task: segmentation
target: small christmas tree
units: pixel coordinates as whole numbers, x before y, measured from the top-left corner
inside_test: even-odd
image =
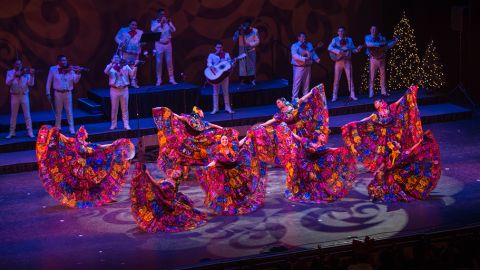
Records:
[[[444,72],[443,65],[440,61],[436,48],[434,44],[433,40],[431,40],[427,47],[420,66],[419,71],[419,86],[423,88],[430,89],[438,89],[445,85],[446,81]]]
[[[398,39],[397,43],[390,51],[388,62],[388,87],[392,90],[397,90],[407,88],[413,84],[416,84],[418,79],[418,71],[420,62],[418,54],[418,49],[415,40],[414,31],[410,24],[409,20],[404,12],[400,21],[394,28],[394,34]]]
[[[368,57],[365,62],[365,66],[361,77],[362,81],[361,85],[361,89],[362,93],[369,93],[370,72],[370,61]],[[378,93],[381,89],[380,80],[380,70],[377,70],[375,75],[374,84],[374,91]]]

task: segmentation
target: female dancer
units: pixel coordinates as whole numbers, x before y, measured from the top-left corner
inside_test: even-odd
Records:
[[[206,224],[206,215],[193,207],[193,203],[187,196],[182,193],[177,191],[178,186],[175,182],[181,177],[181,170],[174,170],[169,173],[170,177],[166,179],[155,180],[146,169],[145,164],[137,163],[135,172],[131,184],[130,194],[131,198],[131,206],[132,214],[136,222],[141,229],[149,233],[164,232],[177,232],[195,229],[200,226]]]
[[[285,98],[281,98],[276,101],[279,112],[274,115],[273,118],[260,125],[262,126],[277,125],[283,122],[287,124],[290,129],[296,134],[300,136],[312,139],[319,136],[319,135],[328,133],[328,124],[329,120],[325,97],[323,84],[320,84],[315,87],[308,93],[299,99],[294,99],[291,104]],[[301,107],[302,103],[306,103],[302,111]]]
[[[71,207],[83,208],[102,205],[111,201],[121,190],[125,184],[130,162],[135,153],[134,147],[129,139],[119,139],[108,145],[101,145],[87,142],[88,134],[83,125],[78,131],[75,138],[70,138],[61,134],[59,129],[48,126],[42,126],[37,139],[36,150],[40,177],[47,192],[62,204]]]
[[[296,99],[291,103],[282,98],[277,100],[277,105],[279,112],[274,115],[273,118],[259,125],[253,127],[247,131],[246,142],[254,147],[260,158],[263,162],[272,163],[283,166],[288,158],[294,156],[296,150],[293,148],[284,148],[282,149],[278,148],[279,142],[294,141],[291,135],[292,132],[302,137],[310,139],[316,138],[321,134],[328,134],[328,124],[329,120],[323,84],[319,84],[300,99]],[[305,104],[303,111],[299,104]]]
[[[215,155],[212,160],[207,166],[199,168],[197,172],[202,189],[206,192],[205,205],[213,210],[216,214],[231,215],[244,214],[252,212],[258,209],[263,204],[265,196],[266,163],[260,162],[253,149],[247,146],[239,149],[239,144],[237,139],[229,140],[228,136],[222,135],[220,142],[215,148]]]
[[[203,120],[204,115],[202,110],[195,106],[190,115],[184,114],[178,115],[174,113],[169,109],[165,107],[152,108],[154,120],[158,130],[157,135],[160,149],[157,163],[160,169],[165,173],[170,170],[182,168],[184,180],[188,175],[188,167],[191,165],[207,165],[209,158],[214,155],[213,148],[222,135],[226,135],[230,138],[238,137],[238,132],[233,129],[221,127]]]
[[[373,201],[384,201],[388,202],[401,201],[410,201],[414,199],[426,199],[436,186],[440,178],[441,171],[439,147],[430,130],[426,130],[422,140],[409,149],[402,149],[402,146],[397,141],[388,142],[386,151],[388,156],[383,164],[375,171],[373,180],[368,187],[368,192]]]
[[[377,100],[374,104],[377,111],[369,117],[357,122],[353,122],[342,127],[342,135],[347,146],[350,150],[365,166],[370,172],[376,172],[374,181],[369,185],[369,194],[374,200],[393,201],[407,201],[414,198],[424,200],[435,187],[440,177],[440,157],[438,146],[431,132],[423,133],[421,122],[416,99],[418,87],[413,85],[400,100],[388,106],[384,100]]]
[[[318,139],[310,140],[299,136],[292,132],[292,136],[296,139],[296,143],[282,142],[279,148],[288,148],[295,147],[296,151],[294,156],[289,158],[284,156],[285,161],[283,166],[286,168],[287,176],[285,196],[291,201],[309,203],[316,203],[331,202],[344,197],[350,190],[356,174],[356,165],[355,158],[345,147],[337,148],[330,148],[326,147],[327,135],[321,134]]]

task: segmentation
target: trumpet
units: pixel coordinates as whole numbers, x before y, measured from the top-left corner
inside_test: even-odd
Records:
[[[145,61],[141,60],[129,60],[121,59],[119,65],[120,63],[120,66],[130,65],[137,66],[145,63]]]
[[[36,70],[38,69],[31,68],[27,68],[23,67],[22,69],[18,69],[18,71],[16,68],[16,72],[20,72],[22,76],[23,75],[26,74],[30,74],[32,75],[40,71]]]

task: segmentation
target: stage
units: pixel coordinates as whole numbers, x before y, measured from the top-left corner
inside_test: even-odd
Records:
[[[207,225],[188,232],[165,234],[147,234],[138,229],[130,213],[129,190],[128,183],[116,202],[103,207],[87,209],[69,209],[59,205],[44,191],[36,171],[4,175],[0,175],[0,197],[2,202],[0,226],[0,236],[3,242],[0,252],[0,268],[5,269],[59,268],[66,269],[112,268],[163,269],[179,268],[247,257],[266,256],[287,251],[314,250],[320,245],[325,248],[350,244],[353,239],[362,239],[366,234],[376,239],[394,238],[480,225],[480,136],[479,115],[475,114],[472,119],[424,125],[424,130],[431,129],[438,141],[441,150],[442,176],[438,186],[427,200],[393,204],[371,203],[366,194],[366,185],[371,178],[368,174],[361,174],[353,190],[342,200],[328,204],[315,205],[292,203],[283,198],[285,174],[280,168],[270,168],[265,206],[252,214],[232,217],[210,216]],[[203,194],[198,185],[193,179],[181,185],[180,190],[192,198],[199,210],[206,211],[202,206]],[[342,144],[340,136],[335,134],[330,137],[329,146],[334,147]],[[155,177],[161,177],[153,162],[147,165]],[[152,160],[156,153],[149,153]]]

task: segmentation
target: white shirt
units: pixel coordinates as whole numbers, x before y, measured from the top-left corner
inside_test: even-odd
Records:
[[[119,88],[123,88],[129,85],[130,81],[129,80],[130,77],[133,77],[135,67],[133,70],[129,65],[127,65],[123,66],[119,71],[116,70],[111,63],[106,66],[104,73],[109,76],[109,85],[113,87]]]
[[[308,66],[312,64],[312,61],[315,61],[319,59],[318,55],[315,52],[313,46],[310,42],[306,42],[305,44],[305,48],[302,48],[302,43],[300,41],[294,42],[291,47],[291,55],[292,57],[291,64],[297,66]],[[310,57],[303,56],[307,53],[305,52],[310,52]]]
[[[231,60],[229,53],[225,52],[224,58],[223,59],[218,56],[218,55],[214,53],[210,53],[207,59],[207,67],[211,67],[221,62],[222,61],[227,60]]]
[[[346,41],[344,45],[342,47],[341,43],[341,39],[338,35],[337,37],[334,37],[329,45],[328,50],[334,53],[338,54],[342,52],[343,51],[351,50],[355,50],[356,48],[351,38],[349,37],[345,37],[344,40]]]
[[[167,23],[162,24],[156,20],[152,20],[151,23],[151,31],[154,32],[161,32],[160,40],[156,42],[156,43],[165,45],[171,42],[171,33],[176,31],[176,29],[171,21]]]
[[[53,82],[53,89],[58,90],[67,90],[72,91],[74,86],[74,83],[78,83],[81,77],[81,74],[77,74],[72,70],[64,74],[59,73],[59,68],[61,68],[58,65],[50,67],[46,86],[46,94],[49,95],[51,91],[50,92],[51,88]]]
[[[7,71],[6,81],[6,85],[11,87],[10,88],[10,93],[13,94],[28,94],[29,90],[28,86],[33,86],[34,84],[34,76],[33,76],[29,74],[24,74],[19,77],[15,76],[16,69],[12,69]]]
[[[138,29],[134,30],[137,31],[133,37],[128,33],[131,31],[129,27],[122,27],[118,32],[115,38],[115,40],[119,46],[125,42],[126,42],[126,47],[122,50],[128,53],[137,54],[141,52],[140,41],[143,31]]]

